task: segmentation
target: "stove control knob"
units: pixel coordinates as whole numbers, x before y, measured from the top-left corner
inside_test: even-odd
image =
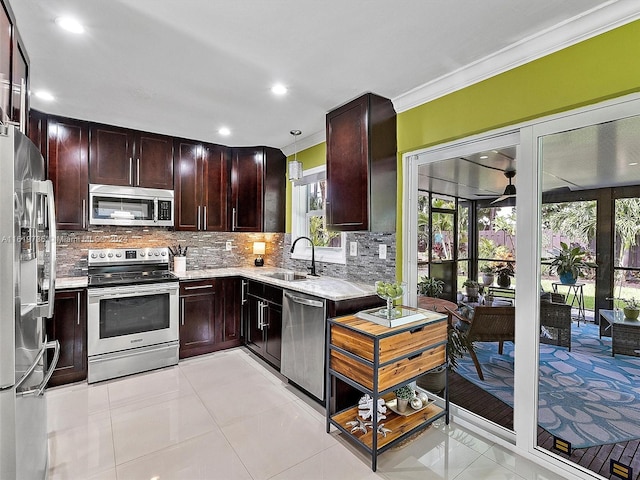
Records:
[[[159,252],[157,251],[155,252],[154,253],[155,256],[159,256]]]
[[[99,256],[95,253],[92,253],[91,256],[91,258],[95,259],[96,258]]]
[[[164,251],[162,251],[161,254],[162,256],[166,256],[166,252]]]
[[[146,253],[144,252],[140,252],[140,256],[143,257],[147,256],[146,255]]]
[[[114,257],[113,256],[113,253],[109,253],[108,256],[110,258]]]
[[[100,253],[99,256],[101,258],[105,258],[106,254],[105,256],[105,253]]]
[[[118,258],[122,257],[122,254],[121,253],[117,253],[114,255]]]

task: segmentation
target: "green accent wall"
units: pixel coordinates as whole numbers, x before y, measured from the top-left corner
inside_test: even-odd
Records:
[[[636,21],[613,30],[442,97],[399,114],[397,123],[398,151],[397,253],[396,258],[397,276],[401,279],[402,259],[402,154],[408,152],[514,124],[640,91],[640,21]],[[307,169],[325,163],[326,145],[322,144],[298,153],[298,157]],[[287,197],[287,231],[291,232],[291,192],[288,186]]]
[[[326,164],[326,143],[322,143],[314,146],[297,153],[297,160],[303,163],[304,169],[308,169],[320,166]],[[291,203],[292,199],[292,186],[291,182],[287,182],[286,197],[286,216],[285,231],[291,234],[292,228],[292,207]],[[294,155],[287,157],[287,161],[290,161],[294,159]]]

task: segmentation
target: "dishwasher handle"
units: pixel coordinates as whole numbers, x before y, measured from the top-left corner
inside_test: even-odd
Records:
[[[324,302],[316,300],[309,299],[294,295],[288,292],[284,292],[284,296],[294,302],[300,304],[313,307],[320,308],[324,308]]]

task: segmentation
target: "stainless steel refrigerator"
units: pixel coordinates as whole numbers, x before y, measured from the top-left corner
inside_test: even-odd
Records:
[[[58,359],[59,347],[58,342],[47,342],[44,318],[53,316],[55,272],[56,232],[54,200],[52,183],[45,180],[44,160],[35,145],[15,127],[0,125],[0,479],[35,479],[46,478],[48,462],[47,427],[45,388]]]

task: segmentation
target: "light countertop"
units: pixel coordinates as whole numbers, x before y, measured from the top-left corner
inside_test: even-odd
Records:
[[[288,281],[271,278],[265,274],[280,272],[293,272],[285,269],[266,267],[234,267],[200,270],[188,270],[184,273],[176,274],[180,280],[193,280],[209,278],[241,277],[319,297],[335,301],[346,300],[375,295],[375,288],[373,284],[363,284],[332,277],[323,276],[317,277],[308,277],[308,280]],[[85,277],[64,277],[56,278],[56,289],[86,288],[89,280]]]

